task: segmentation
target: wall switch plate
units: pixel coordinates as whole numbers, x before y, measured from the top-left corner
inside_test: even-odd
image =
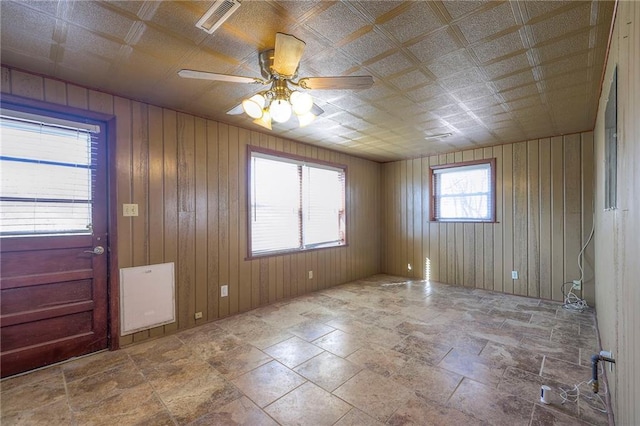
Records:
[[[194,316],[196,320],[204,318],[203,317],[203,313],[201,312],[196,312],[194,315]]]
[[[513,270],[511,275],[512,279],[516,280],[517,278],[518,280],[518,271]]]
[[[123,216],[126,217],[134,217],[138,216],[138,204],[123,204]]]
[[[308,279],[313,279],[313,271],[311,270],[312,271],[308,271]]]
[[[220,287],[221,293],[221,297],[227,297],[228,295],[228,285],[224,285]]]

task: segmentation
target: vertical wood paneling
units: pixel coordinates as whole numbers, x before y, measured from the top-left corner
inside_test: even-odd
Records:
[[[391,162],[383,165],[383,204],[385,259],[385,273],[414,276],[413,272],[404,271],[408,258],[417,262],[416,256],[429,258],[431,265],[431,278],[441,282],[548,299],[562,300],[561,289],[565,269],[570,270],[580,248],[575,241],[571,243],[568,233],[587,234],[591,230],[580,226],[580,217],[590,217],[591,213],[584,206],[588,199],[580,194],[591,190],[579,173],[589,167],[582,164],[594,156],[592,151],[580,152],[582,144],[589,146],[592,137],[591,132],[550,139],[535,140],[439,155],[416,160]],[[496,158],[496,223],[441,223],[427,222],[429,215],[429,166],[485,158]],[[573,158],[573,169],[567,168],[565,156]],[[511,278],[511,270],[518,270],[519,280]],[[564,201],[569,188],[572,193],[568,204]],[[570,214],[579,214],[578,219],[569,219]],[[569,226],[568,221],[578,222]]]
[[[242,189],[247,187],[247,173],[246,169],[247,153],[247,145],[250,141],[250,130],[239,129],[238,164],[238,184],[239,192],[238,207],[239,211],[238,220],[239,231],[238,242],[239,277],[238,294],[239,299],[238,304],[239,311],[244,312],[251,309],[251,301],[252,293],[251,288],[252,276],[251,263],[244,260],[247,254],[247,191]]]
[[[511,274],[513,270],[514,262],[513,237],[514,233],[514,223],[513,219],[514,207],[513,197],[514,193],[513,188],[513,145],[504,145],[503,148],[503,208],[503,292],[514,294],[514,281]]]
[[[581,141],[581,170],[583,186],[582,193],[582,236],[581,240],[582,244],[586,244],[589,239],[594,223],[595,198],[594,197],[595,192],[594,181],[595,170],[593,133],[582,134]],[[594,245],[593,241],[585,248],[584,255],[583,268],[584,272],[583,283],[583,296],[592,306],[595,301],[594,260]]]
[[[88,98],[87,89],[80,87],[71,85],[67,85],[67,95],[68,105],[77,108],[84,109],[88,109]],[[116,116],[119,117],[118,113],[116,111]],[[118,131],[118,137],[120,134]]]
[[[178,243],[179,239],[178,228],[178,163],[177,130],[177,114],[173,111],[167,110],[163,110],[163,139],[164,143],[163,147],[164,171],[163,175],[164,209],[164,262],[174,262],[177,272],[178,254]],[[166,333],[175,331],[179,324],[175,322],[164,326]],[[118,224],[118,242],[123,237]],[[176,277],[174,277],[176,285],[180,285]]]
[[[156,264],[164,262],[164,215],[160,214],[164,209],[164,196],[163,189],[164,185],[163,172],[163,117],[161,108],[150,106],[148,111],[149,117],[149,127],[148,160],[149,167],[148,176],[148,184],[149,194],[148,201],[149,221],[148,225],[149,245],[149,264]],[[149,335],[151,337],[160,336],[164,334],[164,325],[150,330]]]
[[[497,223],[493,226],[494,232],[493,240],[494,258],[494,273],[492,285],[494,291],[504,291],[504,276],[503,272],[504,264],[504,252],[503,241],[504,217],[503,213],[504,209],[503,195],[504,191],[503,165],[503,146],[498,146],[493,148],[493,154],[496,159],[496,219]]]
[[[208,204],[207,197],[203,197],[197,196],[195,202],[195,290],[194,294],[195,304],[194,311],[203,313],[203,318],[194,321],[197,323],[204,323],[208,318],[208,288],[207,284],[208,278],[208,254],[207,231],[208,224],[207,211]],[[195,123],[195,162],[194,166],[195,190],[195,194],[208,194],[207,186],[208,182],[207,175],[207,124],[205,119],[196,118]]]
[[[11,78],[12,94],[28,98],[39,100],[44,100],[44,83],[42,77],[19,71],[13,70]]]
[[[219,196],[218,175],[219,177],[218,162],[218,150],[219,134],[218,123],[208,120],[207,125],[207,233],[207,253],[208,257],[207,268],[207,319],[211,320],[219,317],[219,249],[217,236],[219,231],[219,206],[218,202]]]
[[[148,183],[149,197],[148,201],[149,221],[149,264],[155,264],[164,262],[164,215],[159,213],[164,211],[164,166],[163,143],[163,116],[162,109],[155,107],[149,107],[149,114],[148,169]]]
[[[429,222],[428,228],[430,271],[432,280],[437,281],[445,281],[441,277],[442,265],[441,259],[443,254],[440,248],[440,230],[442,225],[434,222]],[[425,171],[426,176],[423,182],[423,192],[429,197],[431,193],[430,188],[430,181],[427,167]],[[431,156],[429,159],[429,165],[434,166],[439,164],[438,160],[438,156]],[[430,209],[427,213],[427,220],[430,220]],[[432,199],[428,198],[430,205]]]
[[[239,145],[239,132],[237,127],[230,127],[229,132],[228,170],[229,182],[229,213],[228,217],[229,225],[229,244],[228,248],[229,252],[229,314],[233,314],[239,312],[239,218],[240,214],[239,205]]]
[[[422,240],[423,231],[422,228],[425,223],[424,211],[422,201],[423,191],[417,190],[412,190],[413,200],[413,205],[415,213],[413,217],[408,219],[413,219],[413,235],[409,242],[413,244],[413,254],[411,259],[412,269],[411,277],[424,279],[423,255]],[[422,163],[421,159],[415,159],[413,162],[412,188],[420,188],[422,181]]]
[[[62,81],[46,78],[44,80],[44,100],[49,102],[62,105],[66,105],[67,101],[66,84]],[[113,105],[112,103],[110,113],[113,113]]]
[[[563,137],[555,137],[551,139],[551,252],[552,256],[551,273],[552,299],[557,300],[563,300],[562,287],[564,280],[564,182],[563,170],[564,156]]]
[[[131,182],[131,203],[138,204],[138,216],[131,219],[132,225],[132,239],[139,242],[133,246],[133,266],[139,266],[149,264],[149,239],[148,224],[149,213],[148,209],[149,183],[148,173],[149,169],[149,136],[148,105],[137,102],[132,102],[132,121],[131,160],[133,168]]]
[[[527,295],[528,285],[527,233],[528,229],[528,197],[527,184],[528,180],[527,155],[527,141],[513,144],[513,235],[513,243],[512,247],[513,253],[513,270],[518,271],[519,277],[517,280],[513,280],[514,293],[520,295]]]
[[[132,178],[132,160],[131,151],[132,147],[131,134],[131,101],[122,98],[116,97],[114,101],[114,106],[115,112],[118,118],[116,122],[116,131],[118,135],[116,142],[116,148],[117,156],[116,160],[117,192],[119,201],[118,206],[119,211],[122,203],[132,203],[132,190],[131,186]],[[133,239],[132,224],[133,218],[121,218],[118,223],[118,259],[120,268],[129,267],[133,266]],[[117,215],[121,217],[120,210]]]
[[[476,250],[482,251],[483,261],[483,267],[482,288],[487,289],[491,289],[493,285],[492,281],[493,275],[493,228],[492,224],[482,224],[482,232],[483,240],[481,246]],[[483,148],[483,159],[489,159],[493,158],[493,147]]]
[[[539,248],[540,258],[540,272],[539,276],[540,286],[540,298],[552,299],[552,251],[551,240],[552,236],[551,225],[551,140],[547,138],[539,140],[539,174],[540,226],[539,230],[540,238]]]
[[[177,117],[178,175],[178,230],[179,240],[178,244],[177,285],[177,301],[178,311],[177,320],[179,329],[195,325],[194,317],[196,292],[195,273],[195,201],[196,197],[195,178],[195,124],[193,116],[179,113]]]
[[[229,191],[228,187],[229,177],[229,156],[228,152],[229,140],[229,126],[221,123],[218,126],[219,133],[218,146],[218,161],[217,165],[218,173],[218,257],[218,282],[219,286],[229,285],[229,197]],[[228,297],[219,297],[219,317],[223,317],[228,316],[230,310]],[[218,289],[218,294],[220,294],[220,289]]]
[[[527,142],[527,158],[528,208],[527,215],[528,219],[527,232],[527,272],[528,270],[527,282],[528,286],[527,295],[533,297],[540,297],[540,205],[539,176],[539,140],[533,140]]]
[[[580,251],[582,243],[581,241],[582,231],[582,210],[581,195],[582,191],[581,178],[581,145],[580,134],[570,135],[564,137],[564,177],[565,189],[564,218],[565,222],[564,227],[564,257],[565,261],[564,268],[565,273],[564,280],[569,282],[580,277],[580,273],[577,263],[577,255]]]

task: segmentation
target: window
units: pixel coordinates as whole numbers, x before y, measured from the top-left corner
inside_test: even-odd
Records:
[[[0,118],[0,167],[2,171],[0,185],[0,235],[66,234],[91,233],[92,195],[92,132],[94,126],[3,109]]]
[[[495,159],[491,159],[439,166],[430,167],[431,177],[432,200],[431,207],[431,221],[469,222],[495,222]]]
[[[257,256],[345,245],[345,168],[311,161],[274,152],[259,151],[254,148],[250,150],[249,162],[249,190],[250,256]]]

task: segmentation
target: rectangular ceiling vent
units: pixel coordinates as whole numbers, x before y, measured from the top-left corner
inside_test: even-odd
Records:
[[[195,25],[197,27],[210,34],[211,34],[235,12],[241,5],[240,0],[217,0]]]

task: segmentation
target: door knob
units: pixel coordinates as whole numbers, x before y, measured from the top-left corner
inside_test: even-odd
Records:
[[[105,249],[101,246],[97,246],[92,250],[85,250],[84,253],[89,253],[97,255],[100,255],[104,253],[105,251]]]

